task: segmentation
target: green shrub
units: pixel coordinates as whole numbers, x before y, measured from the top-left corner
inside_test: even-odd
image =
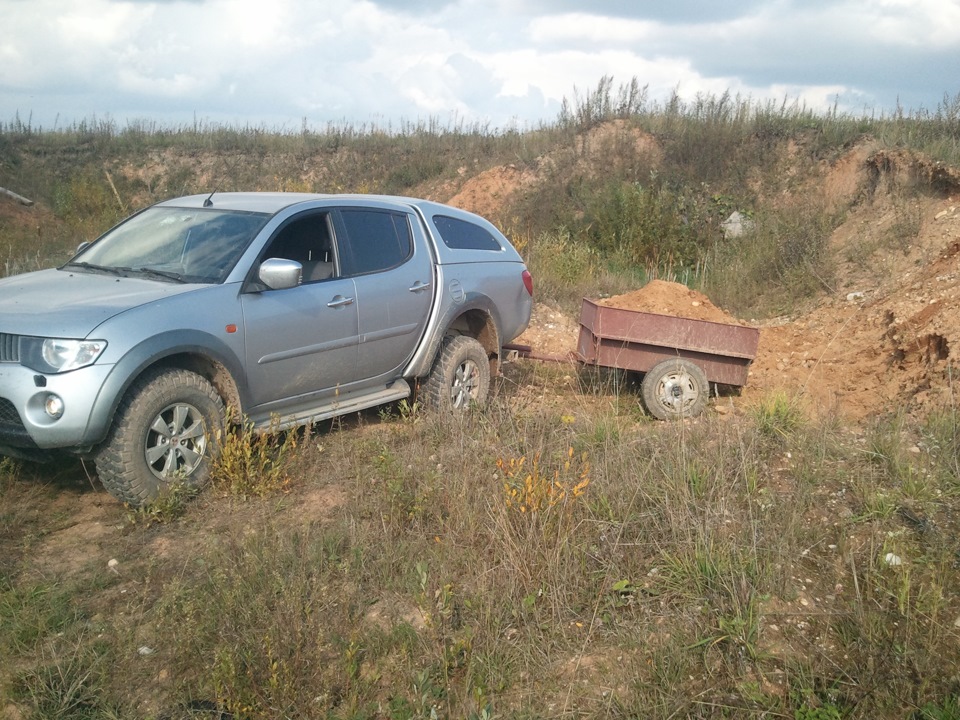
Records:
[[[819,201],[802,198],[778,208],[757,209],[750,230],[739,237],[731,238],[719,244],[706,261],[705,287],[711,298],[721,306],[745,313],[750,311],[763,315],[787,314],[802,301],[819,292],[833,292],[834,268],[828,250],[831,232],[841,222],[842,216],[828,209]]]

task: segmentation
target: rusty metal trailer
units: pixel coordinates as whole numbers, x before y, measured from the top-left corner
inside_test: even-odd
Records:
[[[606,306],[586,298],[582,302],[577,350],[569,356],[583,364],[614,368],[643,373],[641,393],[648,412],[661,419],[673,419],[698,415],[703,409],[709,396],[710,383],[738,387],[746,385],[750,364],[756,356],[759,339],[759,329],[737,325],[670,316]],[[560,360],[560,356],[540,354],[527,346],[509,345],[504,348],[531,359]]]

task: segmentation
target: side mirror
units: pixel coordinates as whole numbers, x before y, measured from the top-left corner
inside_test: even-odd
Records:
[[[279,290],[295,287],[301,283],[302,266],[299,262],[281,258],[270,258],[261,263],[258,273],[258,278],[268,289]]]
[[[74,254],[78,254],[88,247],[91,243],[88,241],[84,241],[79,244]]]

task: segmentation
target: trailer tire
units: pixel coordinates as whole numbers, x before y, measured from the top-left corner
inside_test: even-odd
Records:
[[[490,385],[490,363],[483,346],[471,336],[453,336],[444,341],[437,359],[430,373],[421,388],[425,403],[430,407],[444,411],[462,411],[473,405],[482,405],[487,397]]]
[[[642,397],[646,408],[651,415],[662,420],[673,420],[698,416],[704,410],[709,394],[709,384],[705,375],[701,368],[691,361],[681,358],[672,358],[659,363],[646,373],[641,384]]]

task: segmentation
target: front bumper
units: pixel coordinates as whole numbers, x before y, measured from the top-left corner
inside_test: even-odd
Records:
[[[15,363],[0,363],[0,447],[29,449],[67,449],[84,448],[103,439],[107,428],[91,425],[93,410],[106,380],[113,366],[96,364],[66,373],[45,375]],[[59,418],[53,418],[43,409],[50,395],[57,395],[63,401],[63,412]]]

